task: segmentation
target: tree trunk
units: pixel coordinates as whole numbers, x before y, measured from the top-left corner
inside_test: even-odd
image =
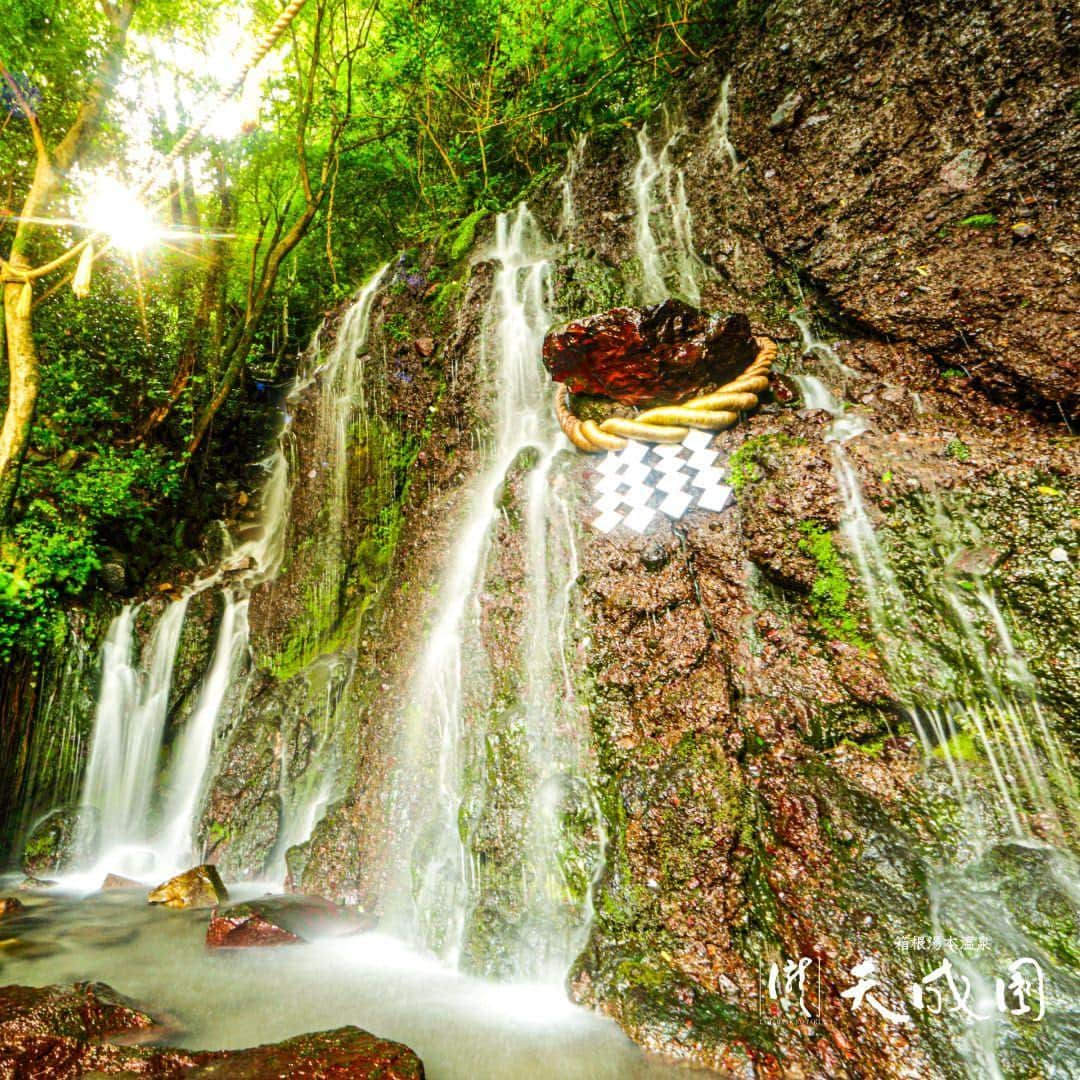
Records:
[[[9,282],[4,285],[4,310],[9,381],[8,405],[0,434],[0,526],[8,521],[28,443],[39,390],[39,376],[38,359],[33,340],[31,314],[19,314],[19,301],[23,286],[20,282]]]

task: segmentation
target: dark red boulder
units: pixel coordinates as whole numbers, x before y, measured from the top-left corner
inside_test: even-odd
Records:
[[[736,378],[752,361],[757,351],[746,315],[711,316],[674,299],[660,304],[642,308],[617,308],[560,326],[546,334],[543,351],[545,363],[554,380],[566,383],[572,392],[605,396],[628,405],[677,404]]]
[[[267,897],[214,910],[207,932],[206,941],[208,946],[219,948],[266,946],[300,943],[322,937],[341,936],[360,932],[372,928],[372,921],[318,896],[288,894]]]
[[[357,1027],[348,1027],[297,1036],[278,1043],[232,1051],[195,1051],[165,1047],[131,1046],[99,1041],[102,1036],[122,1036],[126,1043],[160,1035],[161,1028],[154,1019],[105,984],[80,983],[44,987],[0,986],[0,1076],[65,1080],[92,1075],[144,1076],[163,1080],[179,1078],[254,1080],[269,1077],[299,1077],[320,1080],[423,1080],[424,1070],[420,1060],[406,1045],[381,1039]]]
[[[6,1045],[28,1038],[48,1035],[87,1039],[108,1035],[145,1031],[155,1028],[158,1022],[140,1010],[136,1003],[117,993],[106,984],[85,982],[39,987],[12,985],[0,987],[0,1045]]]

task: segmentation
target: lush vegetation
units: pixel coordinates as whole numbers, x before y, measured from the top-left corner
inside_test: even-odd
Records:
[[[227,28],[251,16],[238,46],[243,55],[278,16],[279,5],[257,0],[227,8],[202,0],[0,0],[0,269],[5,274],[7,363],[0,375],[7,424],[0,451],[0,658],[48,639],[63,601],[93,586],[104,563],[118,559],[134,583],[192,541],[201,520],[216,512],[270,435],[277,396],[315,322],[377,263],[421,241],[437,241],[450,260],[463,256],[484,213],[504,207],[560,160],[576,131],[635,123],[654,106],[670,76],[707,55],[727,6],[719,0],[607,3],[579,0],[550,4],[480,0],[383,1],[310,0],[243,94],[244,108],[228,127],[229,105],[167,170],[154,170],[228,76]],[[85,211],[90,182],[101,178],[142,190],[164,236],[139,253],[108,250]],[[66,259],[23,294],[23,273]]]

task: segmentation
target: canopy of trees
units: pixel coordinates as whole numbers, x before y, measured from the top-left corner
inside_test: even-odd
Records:
[[[701,58],[725,6],[721,0],[562,0],[308,0],[245,88],[240,105],[226,105],[174,161],[165,158],[282,12],[278,4],[255,0],[224,6],[210,0],[0,0],[0,249],[5,305],[0,393],[5,419],[0,441],[0,656],[40,645],[53,631],[64,601],[86,590],[113,548],[139,573],[184,544],[186,527],[214,511],[215,483],[258,455],[274,420],[251,388],[285,383],[294,357],[320,317],[376,264],[421,241],[446,242],[466,219],[510,205],[536,176],[557,167],[576,131],[636,122],[655,106],[670,75]],[[145,251],[123,251],[87,218],[88,192],[104,182],[141,192],[162,233]],[[222,57],[222,44],[240,26],[235,55]]]

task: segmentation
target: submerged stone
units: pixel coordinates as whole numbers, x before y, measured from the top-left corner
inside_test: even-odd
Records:
[[[141,887],[142,882],[120,875],[113,873],[108,873],[101,886],[101,891],[128,888],[134,888]]]
[[[544,362],[555,381],[566,383],[573,393],[598,394],[628,405],[681,402],[733,379],[744,370],[755,357],[756,347],[746,315],[710,316],[676,299],[643,308],[618,307],[556,328],[546,335],[543,350]]]
[[[203,864],[176,876],[158,886],[148,894],[148,903],[159,904],[176,909],[214,907],[230,897],[216,869],[212,864]]]
[[[207,930],[206,942],[208,946],[220,948],[269,946],[302,943],[318,938],[343,936],[371,929],[374,921],[358,915],[319,896],[289,894],[267,897],[215,910]]]

